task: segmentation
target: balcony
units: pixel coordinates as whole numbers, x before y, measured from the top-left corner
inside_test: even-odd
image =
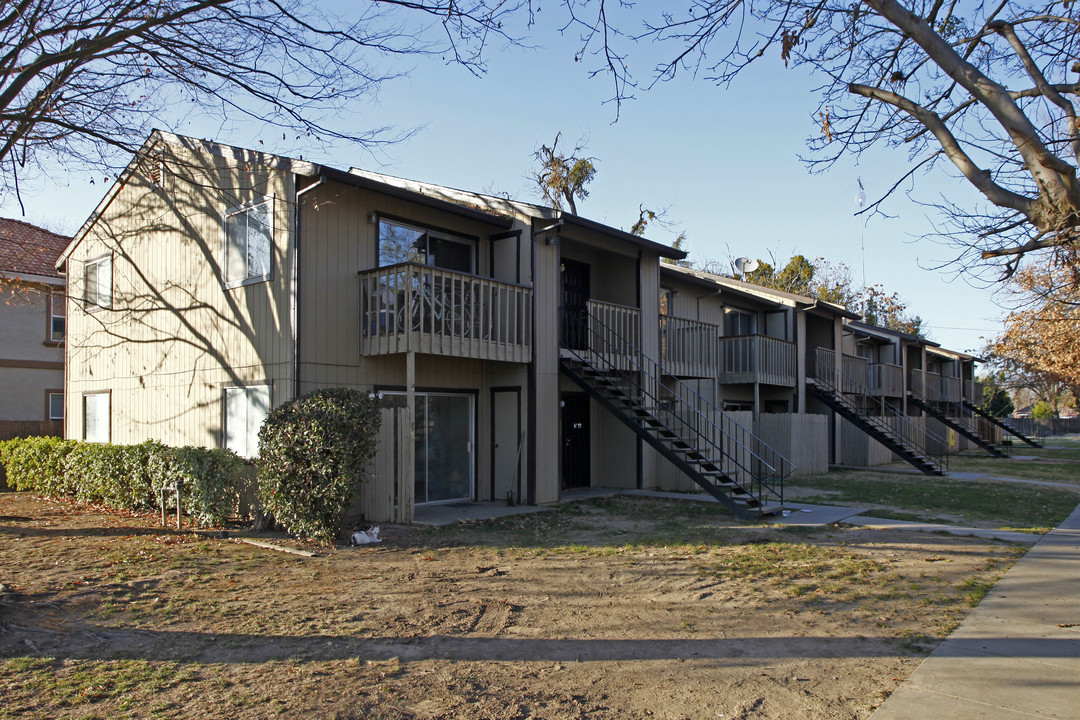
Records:
[[[533,290],[528,287],[410,262],[360,272],[360,351],[362,355],[381,355],[410,352],[512,362],[529,362],[531,358]]]
[[[795,387],[797,375],[795,343],[760,335],[747,335],[718,338],[720,363],[719,382],[726,384],[751,383],[758,383],[790,387]]]
[[[970,403],[978,405],[982,403],[983,399],[983,383],[976,381],[966,381],[964,384],[964,390],[965,392],[964,399]]]
[[[870,394],[888,397],[900,398],[904,396],[903,381],[903,368],[898,365],[886,363],[871,363],[868,367],[868,377]]]
[[[925,371],[923,374],[923,397],[933,402],[940,402],[943,400],[942,393],[942,379],[940,374],[935,372]]]
[[[961,400],[961,380],[957,377],[947,377],[940,377],[942,401],[953,403],[959,403]]]
[[[660,325],[660,354],[665,372],[671,375],[684,378],[697,377],[714,377],[720,367],[718,337],[720,333],[720,327],[714,324],[661,315],[659,319]]]
[[[842,359],[843,391],[856,394],[867,394],[867,390],[869,381],[868,360],[862,357],[847,354],[843,354]]]
[[[924,372],[920,369],[913,369],[909,371],[909,382],[908,387],[910,392],[923,397],[927,397],[924,379]]]

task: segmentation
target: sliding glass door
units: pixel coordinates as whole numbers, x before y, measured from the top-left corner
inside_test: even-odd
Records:
[[[474,399],[472,395],[461,395],[430,393],[416,393],[415,442],[415,504],[464,500],[471,500],[473,495]]]

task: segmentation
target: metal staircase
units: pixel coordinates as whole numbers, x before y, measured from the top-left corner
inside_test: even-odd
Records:
[[[914,422],[904,413],[882,397],[873,397],[866,385],[842,374],[839,381],[843,387],[837,387],[837,378],[831,358],[816,352],[811,358],[811,372],[807,379],[807,389],[836,412],[926,475],[943,476],[948,466],[945,440],[930,430]]]
[[[752,519],[782,510],[784,480],[794,468],[786,459],[709,402],[688,385],[665,372],[664,368],[586,310],[574,323],[588,337],[583,349],[563,347],[561,371],[616,418],[646,442],[705,491],[738,516]]]
[[[964,408],[958,403],[942,399],[932,400],[916,392],[909,389],[908,394],[910,399],[921,409],[976,444],[994,457],[1003,458],[1010,456],[1007,447],[993,442],[980,435],[976,429],[967,425],[962,421]]]
[[[1037,448],[1043,448],[1042,444],[1029,438],[1023,434],[1005,424],[998,418],[996,418],[987,413],[978,406],[967,400],[963,400],[963,407],[1014,436],[1018,438],[1030,446]]]

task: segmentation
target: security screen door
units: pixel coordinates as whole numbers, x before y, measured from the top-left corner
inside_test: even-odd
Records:
[[[474,398],[470,395],[459,395],[426,393],[416,395],[415,444],[415,504],[472,499],[473,492],[474,410]]]

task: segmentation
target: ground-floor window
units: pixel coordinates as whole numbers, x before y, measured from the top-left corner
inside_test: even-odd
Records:
[[[475,441],[474,437],[475,399],[471,394],[424,392],[415,394],[414,504],[435,503],[473,499]],[[403,397],[405,393],[384,393]]]
[[[47,394],[47,399],[48,419],[52,421],[59,421],[64,419],[64,394],[60,391],[49,391]]]
[[[243,458],[255,458],[258,454],[258,431],[269,412],[271,395],[269,385],[253,385],[241,387],[228,387],[224,389],[224,446]]]
[[[108,392],[84,393],[83,402],[83,408],[84,414],[83,421],[83,437],[85,441],[107,443],[111,440],[111,394]]]

